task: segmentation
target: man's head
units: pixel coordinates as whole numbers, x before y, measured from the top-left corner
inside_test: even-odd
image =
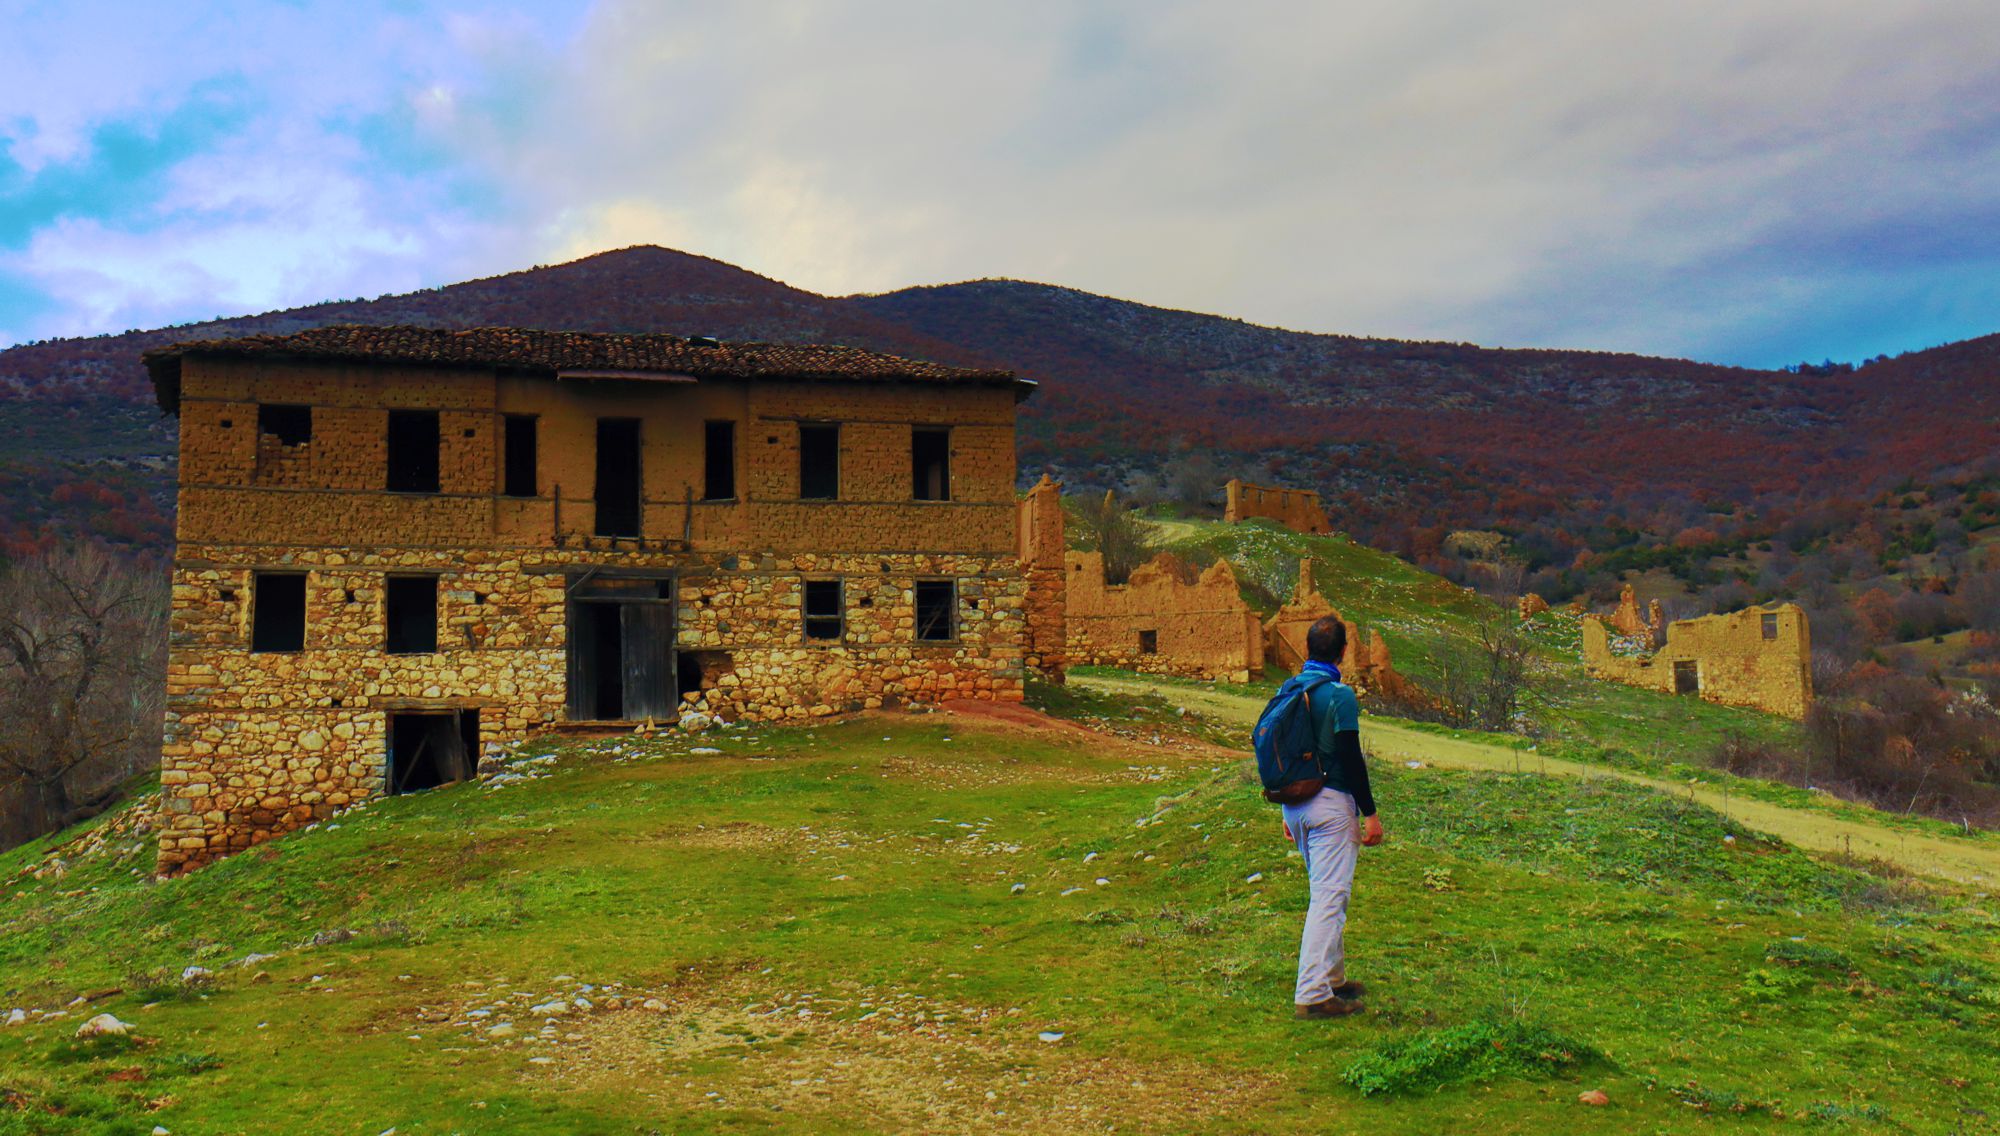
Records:
[[[1330,615],[1317,620],[1308,631],[1306,638],[1307,653],[1310,660],[1337,665],[1344,655],[1347,642],[1346,626],[1339,617]]]

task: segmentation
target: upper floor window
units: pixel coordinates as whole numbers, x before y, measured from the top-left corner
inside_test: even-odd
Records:
[[[831,423],[811,423],[799,425],[800,483],[800,498],[811,500],[833,500],[839,496],[839,426]]]
[[[734,421],[712,420],[705,423],[704,436],[704,482],[703,499],[711,501],[733,500],[736,496],[735,479],[735,425]]]
[[[297,573],[274,573],[256,572],[252,580],[251,647],[252,652],[295,652],[303,649],[305,622],[305,575]]]
[[[919,427],[912,430],[912,444],[913,499],[921,501],[942,501],[950,499],[950,428],[931,428]]]
[[[272,435],[280,444],[288,446],[304,445],[312,440],[312,414],[310,406],[285,404],[258,404],[258,423],[260,435]]]
[[[397,492],[436,493],[439,489],[440,449],[439,413],[428,410],[392,410],[388,412],[386,489]]]
[[[1768,640],[1775,640],[1778,636],[1778,617],[1776,613],[1764,613],[1761,617],[1761,628],[1762,638]]]
[[[532,498],[538,496],[537,420],[534,415],[504,415],[503,434],[504,459],[503,480],[503,495],[510,497]]]
[[[640,420],[635,418],[601,418],[597,424],[596,483],[594,493],[596,515],[595,532],[603,536],[638,536],[641,531],[642,507],[642,463],[640,439]]]

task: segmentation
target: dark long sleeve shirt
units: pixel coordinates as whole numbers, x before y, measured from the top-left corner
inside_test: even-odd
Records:
[[[1319,722],[1319,749],[1328,787],[1349,793],[1354,798],[1360,816],[1375,816],[1376,810],[1365,759],[1360,746],[1358,727],[1358,701],[1352,688],[1342,683],[1327,683],[1312,691],[1311,704]]]

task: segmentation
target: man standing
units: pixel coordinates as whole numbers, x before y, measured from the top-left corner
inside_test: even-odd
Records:
[[[1325,783],[1317,794],[1302,802],[1283,805],[1284,829],[1303,857],[1310,884],[1310,901],[1302,937],[1295,992],[1295,1017],[1302,1019],[1334,1018],[1361,1011],[1365,985],[1346,978],[1343,934],[1359,846],[1376,846],[1384,840],[1359,742],[1357,701],[1354,689],[1343,682],[1337,665],[1346,649],[1346,628],[1339,618],[1330,615],[1317,621],[1307,632],[1307,658],[1300,677],[1318,674],[1331,678],[1309,692],[1310,704]]]

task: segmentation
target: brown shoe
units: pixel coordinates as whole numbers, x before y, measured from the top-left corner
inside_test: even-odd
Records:
[[[1352,1001],[1366,996],[1366,985],[1359,981],[1348,981],[1334,987],[1332,992],[1336,997]]]
[[[1295,1018],[1301,1020],[1313,1020],[1335,1018],[1361,1012],[1364,1007],[1358,1002],[1335,997],[1315,1004],[1295,1005]]]

